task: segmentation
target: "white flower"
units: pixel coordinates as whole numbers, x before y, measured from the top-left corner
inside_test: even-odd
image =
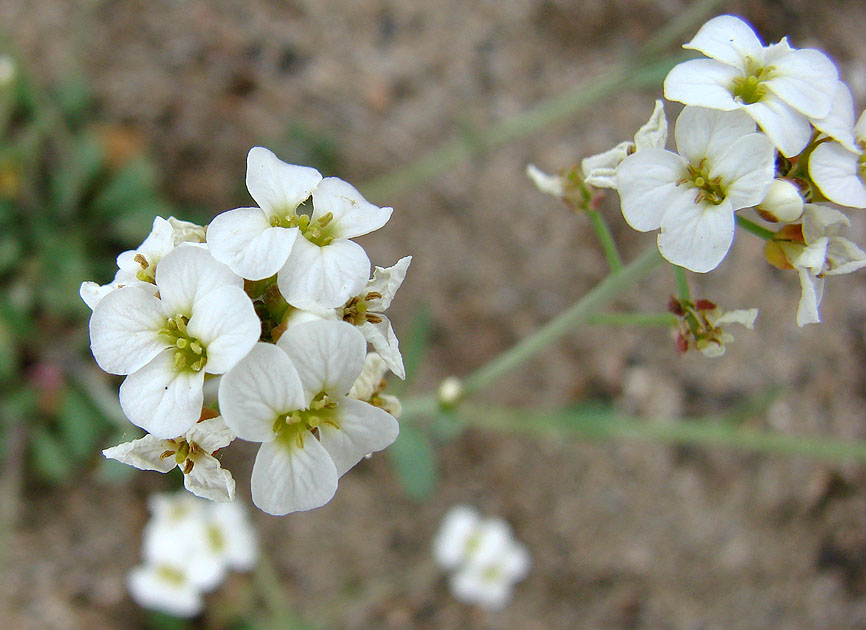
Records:
[[[726,255],[732,243],[735,229],[734,211],[756,205],[763,199],[772,182],[775,168],[773,146],[763,134],[755,133],[755,124],[745,113],[716,111],[699,107],[685,107],[677,120],[675,132],[678,153],[660,149],[645,149],[626,158],[617,169],[617,187],[620,195],[623,215],[631,227],[640,231],[661,230],[658,239],[659,251],[668,261],[697,272],[706,272],[715,268]]]
[[[235,483],[229,471],[222,469],[219,461],[212,454],[227,445],[235,438],[220,416],[196,422],[190,430],[183,435],[172,439],[163,439],[150,435],[103,450],[104,456],[143,470],[153,470],[165,473],[177,466],[184,473],[184,486],[197,496],[216,501],[233,501],[235,492]]]
[[[210,540],[207,528],[207,520],[211,503],[184,492],[153,495],[149,500],[152,517],[145,527],[142,536],[142,556],[146,564],[154,566],[168,565],[183,571],[194,587],[201,591],[209,591],[217,587],[225,577],[227,569],[222,553],[216,549]]]
[[[616,168],[629,155],[647,148],[664,148],[667,140],[667,122],[662,101],[656,99],[654,109],[649,119],[636,133],[633,141],[625,141],[606,151],[583,159],[581,163],[582,181],[596,188],[616,189]],[[526,168],[526,172],[541,192],[565,199],[568,193],[569,183],[564,176],[549,175],[530,163]]]
[[[718,308],[702,313],[708,325],[707,330],[696,341],[697,348],[706,356],[710,358],[716,358],[724,355],[726,344],[734,341],[734,337],[729,333],[723,330],[722,326],[728,324],[741,324],[752,331],[755,321],[758,315],[758,309],[754,308],[748,309],[739,309],[731,311],[722,311]]]
[[[778,43],[764,47],[748,24],[733,16],[723,15],[709,20],[684,48],[698,50],[710,58],[686,61],[674,67],[665,79],[664,90],[666,98],[687,104],[728,111],[741,109],[757,122],[784,156],[789,157],[797,155],[807,146],[812,134],[810,119],[822,119],[830,113],[839,73],[831,60],[821,52],[813,49],[792,49],[784,38]]]
[[[829,200],[844,206],[859,208],[866,208],[866,112],[864,110],[854,128],[856,143],[855,150],[850,150],[838,142],[826,142],[819,145],[812,153],[809,160],[809,174],[824,196]]]
[[[379,208],[367,202],[354,187],[336,178],[322,178],[316,169],[286,164],[264,147],[253,147],[247,156],[247,188],[258,204],[259,208],[241,208],[220,214],[209,224],[207,242],[214,256],[244,278],[255,280],[267,278],[277,273],[280,291],[291,305],[306,310],[339,306],[361,290],[369,276],[370,263],[363,248],[349,239],[366,234],[383,226],[391,216],[392,208]],[[312,195],[313,204],[312,214],[299,213],[297,208]]]
[[[260,323],[251,302],[242,289],[242,279],[213,259],[205,249],[183,244],[164,257],[156,269],[155,282],[160,298],[136,286],[121,288],[104,297],[96,306],[90,320],[91,350],[101,368],[109,373],[128,375],[120,389],[120,403],[126,415],[133,423],[159,438],[172,438],[187,432],[200,417],[205,373],[221,374],[235,365],[255,345],[260,333]]]
[[[92,310],[105,295],[124,286],[135,285],[154,293],[157,291],[154,285],[156,267],[161,259],[181,243],[204,243],[204,228],[193,223],[169,217],[167,220],[157,216],[154,220],[151,232],[137,249],[123,252],[117,257],[118,270],[112,282],[101,286],[94,282],[84,281],[80,288],[80,295],[83,300]]]
[[[284,163],[265,147],[252,147],[247,156],[246,186],[250,194],[259,206],[234,209],[214,217],[207,230],[207,243],[214,257],[244,278],[258,280],[272,276],[284,266],[299,233],[296,209],[307,200],[322,180],[321,174],[312,168]]]
[[[262,443],[252,471],[252,501],[265,512],[276,515],[312,509],[328,502],[336,490],[338,478],[369,453],[383,449],[395,440],[399,429],[396,419],[383,410],[346,396],[364,366],[366,343],[362,334],[346,322],[321,320],[290,327],[282,335],[276,345],[258,343],[244,360],[223,376],[219,394],[220,410],[229,427],[241,439]]]
[[[396,418],[400,417],[402,410],[402,405],[396,396],[381,393],[386,384],[384,377],[390,367],[377,352],[369,352],[366,356],[365,362],[361,372],[347,395],[352,398],[366,402],[383,409]]]
[[[238,501],[228,503],[216,503],[210,505],[205,518],[205,525],[208,545],[212,551],[220,557],[222,562],[229,568],[239,571],[248,571],[252,569],[258,557],[258,541],[256,532],[249,520],[247,512]]]
[[[203,608],[203,599],[200,591],[191,578],[189,569],[180,561],[172,562],[165,561],[158,563],[149,563],[132,568],[127,576],[127,587],[133,599],[143,607],[160,611],[173,616],[185,618],[192,617],[200,613]]]
[[[408,267],[412,259],[410,255],[402,258],[393,266],[388,268],[376,267],[372,278],[361,292],[346,303],[342,310],[342,319],[358,327],[367,340],[385,361],[392,372],[401,379],[405,379],[405,371],[397,337],[389,320],[383,313],[390,305],[406,274]]]
[[[461,601],[491,609],[501,609],[509,599],[513,584],[526,576],[530,565],[530,557],[525,547],[513,539],[511,529],[505,521],[496,518],[482,519],[474,509],[459,504],[448,511],[434,539],[433,546],[435,561],[444,569],[453,571],[449,585],[455,597]]]
[[[856,141],[853,131],[855,120],[854,101],[850,89],[843,81],[837,81],[831,108],[828,114],[822,118],[812,118],[812,125],[819,131],[840,143],[846,148],[852,151],[857,151]]]
[[[866,254],[859,247],[849,240],[838,235],[842,229],[850,225],[846,216],[835,209],[817,204],[807,204],[805,210],[799,239],[772,241],[782,249],[790,265],[798,272],[802,293],[797,312],[797,324],[801,327],[808,324],[820,322],[819,306],[823,296],[824,280],[826,276],[846,274],[866,266]]]

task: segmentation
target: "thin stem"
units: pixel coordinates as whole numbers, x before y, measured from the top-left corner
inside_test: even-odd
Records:
[[[677,288],[677,295],[681,303],[688,303],[692,301],[690,289],[687,277],[684,268],[677,265],[673,265],[673,270]]]
[[[618,251],[617,246],[608,225],[603,216],[599,211],[590,209],[585,211],[589,218],[592,226],[601,245],[606,260],[612,272],[616,272],[621,270],[623,266],[622,260]]]
[[[724,447],[763,453],[808,457],[814,459],[837,461],[845,459],[866,462],[866,442],[862,441],[784,434],[774,432],[742,429],[728,422],[705,419],[681,419],[674,423],[643,420],[602,411],[598,412],[578,410],[547,414],[525,410],[518,410],[470,405],[460,410],[460,417],[467,425],[525,433],[560,436],[566,434],[593,439],[628,439],[669,444],[682,444]]]
[[[589,316],[585,323],[589,325],[600,325],[630,327],[677,327],[678,319],[673,313],[618,313],[608,312],[606,313],[597,313]]]
[[[737,226],[765,240],[772,240],[776,234],[771,230],[767,229],[755,223],[739,214],[735,214]]]
[[[463,383],[464,396],[469,396],[519,365],[548,346],[575,327],[586,322],[590,316],[611,302],[626,289],[664,262],[655,245],[619,271],[608,276],[582,297],[578,302],[545,325],[468,376]]]

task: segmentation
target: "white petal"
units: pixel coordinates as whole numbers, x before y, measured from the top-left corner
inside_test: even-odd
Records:
[[[212,454],[219,449],[227,446],[233,441],[235,437],[221,416],[216,416],[196,423],[185,435],[187,442],[196,444],[204,451],[209,454]]]
[[[140,605],[146,608],[155,609],[177,617],[187,618],[195,616],[203,609],[204,603],[200,593],[191,583],[182,569],[178,569],[183,577],[177,582],[165,578],[157,565],[144,565],[135,567],[127,575],[126,584],[133,599]]]
[[[220,503],[212,506],[210,511],[211,523],[225,533],[224,548],[223,555],[230,568],[240,571],[248,571],[252,569],[257,559],[258,553],[258,544],[256,531],[249,520],[244,505],[238,502]]]
[[[683,109],[676,122],[675,135],[678,152],[695,166],[707,157],[711,164],[729,149],[728,148],[743,136],[754,133],[756,129],[754,121],[746,114],[740,110],[726,112],[700,107],[687,106]]]
[[[616,169],[622,162],[635,148],[634,142],[625,141],[604,152],[584,158],[581,162],[581,171],[585,182],[594,187],[607,188],[615,188]]]
[[[288,303],[300,309],[311,310],[341,306],[350,298],[360,293],[369,278],[370,270],[370,263],[366,253],[362,247],[352,241],[335,241],[323,247],[319,247],[303,238],[298,238],[286,263],[277,278],[279,289]]]
[[[728,111],[734,110],[740,107],[731,94],[731,89],[734,79],[741,74],[736,68],[711,59],[697,59],[680,63],[669,72],[664,82],[664,95],[668,100],[681,102],[690,105]]]
[[[487,567],[467,565],[454,572],[449,580],[449,586],[455,598],[467,604],[473,604],[489,610],[500,610],[504,607],[511,595],[512,583],[493,573],[488,574]],[[496,576],[491,578],[490,575]]]
[[[658,228],[671,202],[683,193],[678,190],[676,182],[686,175],[686,162],[677,154],[660,149],[647,149],[630,156],[624,160],[617,170],[617,189],[620,195],[623,216],[631,227],[640,231],[650,231]]]
[[[282,350],[271,344],[257,343],[246,357],[223,376],[218,395],[221,415],[232,432],[242,439],[252,441],[268,441],[274,439],[273,424],[278,417],[288,412],[306,408],[306,403],[302,385],[294,365]]]
[[[252,499],[254,504],[265,512],[274,515],[284,515],[292,512],[309,510],[324,505],[333,497],[337,487],[337,472],[333,462],[325,449],[310,433],[305,432],[302,449],[293,441],[287,444],[280,439],[262,444],[255,461],[251,477]]]
[[[341,321],[322,320],[306,323],[287,329],[280,338],[277,344],[289,357],[296,368],[305,392],[306,400],[311,400],[314,396],[323,391],[333,395],[345,395],[351,388],[363,368],[366,354],[366,342],[363,335],[352,325]]]
[[[850,222],[847,216],[838,210],[822,204],[809,203],[804,206],[804,218],[802,224],[802,233],[806,244],[812,245],[824,237],[837,235],[845,228],[850,227]]]
[[[821,300],[823,289],[823,279],[812,276],[807,269],[798,269],[799,276],[801,287],[801,298],[798,305],[798,310],[796,319],[798,326],[802,327],[808,324],[819,323],[820,321],[819,305]]]
[[[557,197],[563,197],[564,193],[562,178],[558,175],[551,175],[542,171],[533,164],[527,164],[526,171],[527,175],[541,192]]]
[[[746,113],[754,119],[774,144],[785,157],[792,157],[797,155],[808,145],[812,132],[812,128],[809,119],[772,95],[768,95],[762,101],[744,106]]]
[[[847,274],[862,268],[866,266],[866,253],[850,240],[839,237],[832,237],[829,243],[826,256],[827,264],[824,273],[825,276]]]
[[[207,243],[213,257],[226,265],[239,276],[252,280],[260,280],[274,275],[285,263],[299,232],[298,228],[272,227],[260,208],[239,208],[218,215],[212,220],[207,231]]]
[[[107,372],[115,374],[128,374],[142,367],[168,345],[156,332],[167,324],[160,300],[141,288],[131,286],[116,290],[107,295],[98,303],[91,316],[89,326],[92,353],[100,367]]]
[[[733,209],[726,200],[718,206],[704,203],[695,205],[686,212],[679,211],[666,213],[658,239],[659,251],[668,261],[699,273],[707,272],[715,268],[725,257],[732,244],[735,226]]]
[[[321,444],[330,455],[336,468],[338,477],[343,475],[367,454],[382,450],[394,442],[399,432],[399,426],[395,418],[385,411],[367,403],[349,398],[341,398],[338,403],[337,429],[329,424],[319,425]]]
[[[809,160],[809,172],[813,180],[826,198],[841,205],[858,208],[866,208],[866,185],[859,175],[858,155],[849,151],[839,144],[834,142],[828,142],[820,145],[814,150]]]
[[[187,325],[187,331],[189,335],[200,340],[206,349],[207,357],[205,372],[212,374],[221,374],[230,369],[248,353],[259,339],[261,332],[261,324],[250,300],[243,290],[233,286],[226,286],[210,292],[197,302]]]
[[[401,354],[399,350],[399,342],[387,317],[381,315],[382,321],[378,323],[364,322],[358,327],[366,339],[387,364],[390,369],[398,378],[405,379],[405,370]]]
[[[311,219],[314,221],[329,212],[333,214],[332,228],[339,239],[349,239],[369,233],[384,226],[391,216],[393,209],[389,207],[380,208],[366,201],[356,189],[345,181],[332,177],[323,179],[313,194],[313,204],[314,208]]]
[[[249,152],[247,158],[246,186],[255,201],[265,212],[268,217],[276,215],[283,216],[292,212],[310,196],[322,179],[320,173],[313,168],[288,164],[278,159],[274,153],[263,147],[253,147]]]
[[[390,305],[397,291],[402,284],[412,259],[412,256],[406,256],[397,261],[393,266],[386,268],[375,266],[372,279],[368,282],[364,292],[379,292],[383,297],[368,301],[368,310],[379,313],[387,309]]]
[[[473,508],[463,505],[456,505],[450,509],[444,518],[433,540],[433,551],[436,562],[444,569],[452,569],[456,568],[465,561],[468,541],[476,533],[481,522],[481,518]]]
[[[187,316],[191,315],[194,302],[201,299],[215,289],[225,286],[233,286],[243,289],[243,279],[234,273],[225,265],[219,262],[209,253],[205,247],[192,244],[182,244],[163,258],[156,270],[156,280],[165,313],[170,316],[181,314]]]
[[[660,99],[656,99],[653,111],[648,122],[643,125],[635,135],[635,150],[638,151],[650,148],[665,148],[667,137],[668,126],[665,115],[663,103]]]
[[[754,206],[761,203],[774,180],[775,168],[775,149],[765,134],[753,133],[742,137],[729,147],[711,166],[709,174],[711,178],[720,177],[727,200],[731,203],[734,210]]]
[[[102,454],[107,458],[115,460],[142,470],[153,470],[165,473],[173,469],[176,464],[173,456],[163,458],[159,457],[172,445],[165,440],[151,435],[147,435],[139,439],[130,442],[126,442],[103,450]]]
[[[768,89],[790,106],[806,116],[820,118],[826,116],[830,112],[838,78],[838,72],[832,61],[822,52],[812,49],[789,50],[777,56],[773,55],[773,47],[769,49],[766,58],[766,64],[775,67],[774,76],[764,83]]]
[[[724,312],[717,316],[711,316],[711,324],[716,327],[725,324],[736,323],[744,326],[749,329],[753,329],[758,313],[758,309],[753,308],[749,309],[740,309]]]
[[[154,220],[151,232],[142,244],[135,250],[131,250],[121,253],[116,260],[118,267],[128,273],[135,274],[143,268],[134,258],[138,255],[143,256],[152,267],[157,265],[162,258],[174,248],[173,236],[173,228],[167,220],[157,216]]]
[[[866,140],[866,110],[864,110],[859,117],[857,122],[854,127],[854,134],[857,139],[862,142]]]
[[[203,396],[202,392],[204,372],[176,371],[174,367],[174,352],[170,349],[160,353],[149,363],[127,377],[121,385],[119,393],[121,407],[131,422],[157,437],[169,439],[181,435],[188,431],[199,418],[201,414]]]
[[[387,364],[377,352],[369,352],[366,356],[364,365],[360,374],[353,385],[348,394],[349,397],[364,401],[369,401],[378,387],[388,370]]]
[[[763,46],[752,28],[742,20],[732,15],[724,15],[713,18],[704,24],[692,40],[682,47],[697,50],[712,58],[733,66],[742,67],[743,61],[746,57],[761,58]]]
[[[235,482],[230,472],[221,468],[220,463],[215,457],[207,454],[200,454],[194,457],[194,464],[192,470],[184,476],[184,485],[187,490],[200,497],[219,502],[228,502],[234,500],[235,492]]]
[[[844,82],[837,80],[832,106],[827,116],[822,118],[812,118],[812,123],[815,128],[839,142],[847,149],[851,151],[857,151],[853,130],[854,124],[854,106],[853,97],[850,90]]]

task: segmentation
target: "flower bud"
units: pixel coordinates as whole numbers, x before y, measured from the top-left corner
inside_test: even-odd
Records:
[[[788,223],[798,220],[802,215],[804,207],[804,201],[796,185],[786,179],[776,179],[770,186],[764,199],[757,208],[761,217],[768,221]]]

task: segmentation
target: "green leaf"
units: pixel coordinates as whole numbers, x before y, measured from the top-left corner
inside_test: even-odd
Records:
[[[416,500],[422,500],[429,496],[434,489],[437,481],[437,472],[434,452],[428,436],[416,426],[403,424],[398,438],[388,450],[394,464],[400,480],[408,496]]]
[[[84,395],[75,389],[67,387],[63,393],[57,413],[59,436],[70,455],[77,460],[83,460],[94,454],[97,450],[97,444],[107,424],[106,420],[101,416],[95,406],[88,401]]]
[[[147,626],[148,630],[186,630],[191,627],[188,620],[175,617],[160,612],[148,611]]]
[[[30,442],[32,462],[36,473],[45,480],[59,485],[69,481],[73,462],[64,449],[60,441],[53,436],[45,427],[39,426],[31,433]]]
[[[431,341],[433,324],[430,306],[425,301],[418,304],[413,317],[406,340],[402,348],[406,376],[403,389],[395,388],[395,391],[402,391],[416,375],[418,369],[427,353]]]

